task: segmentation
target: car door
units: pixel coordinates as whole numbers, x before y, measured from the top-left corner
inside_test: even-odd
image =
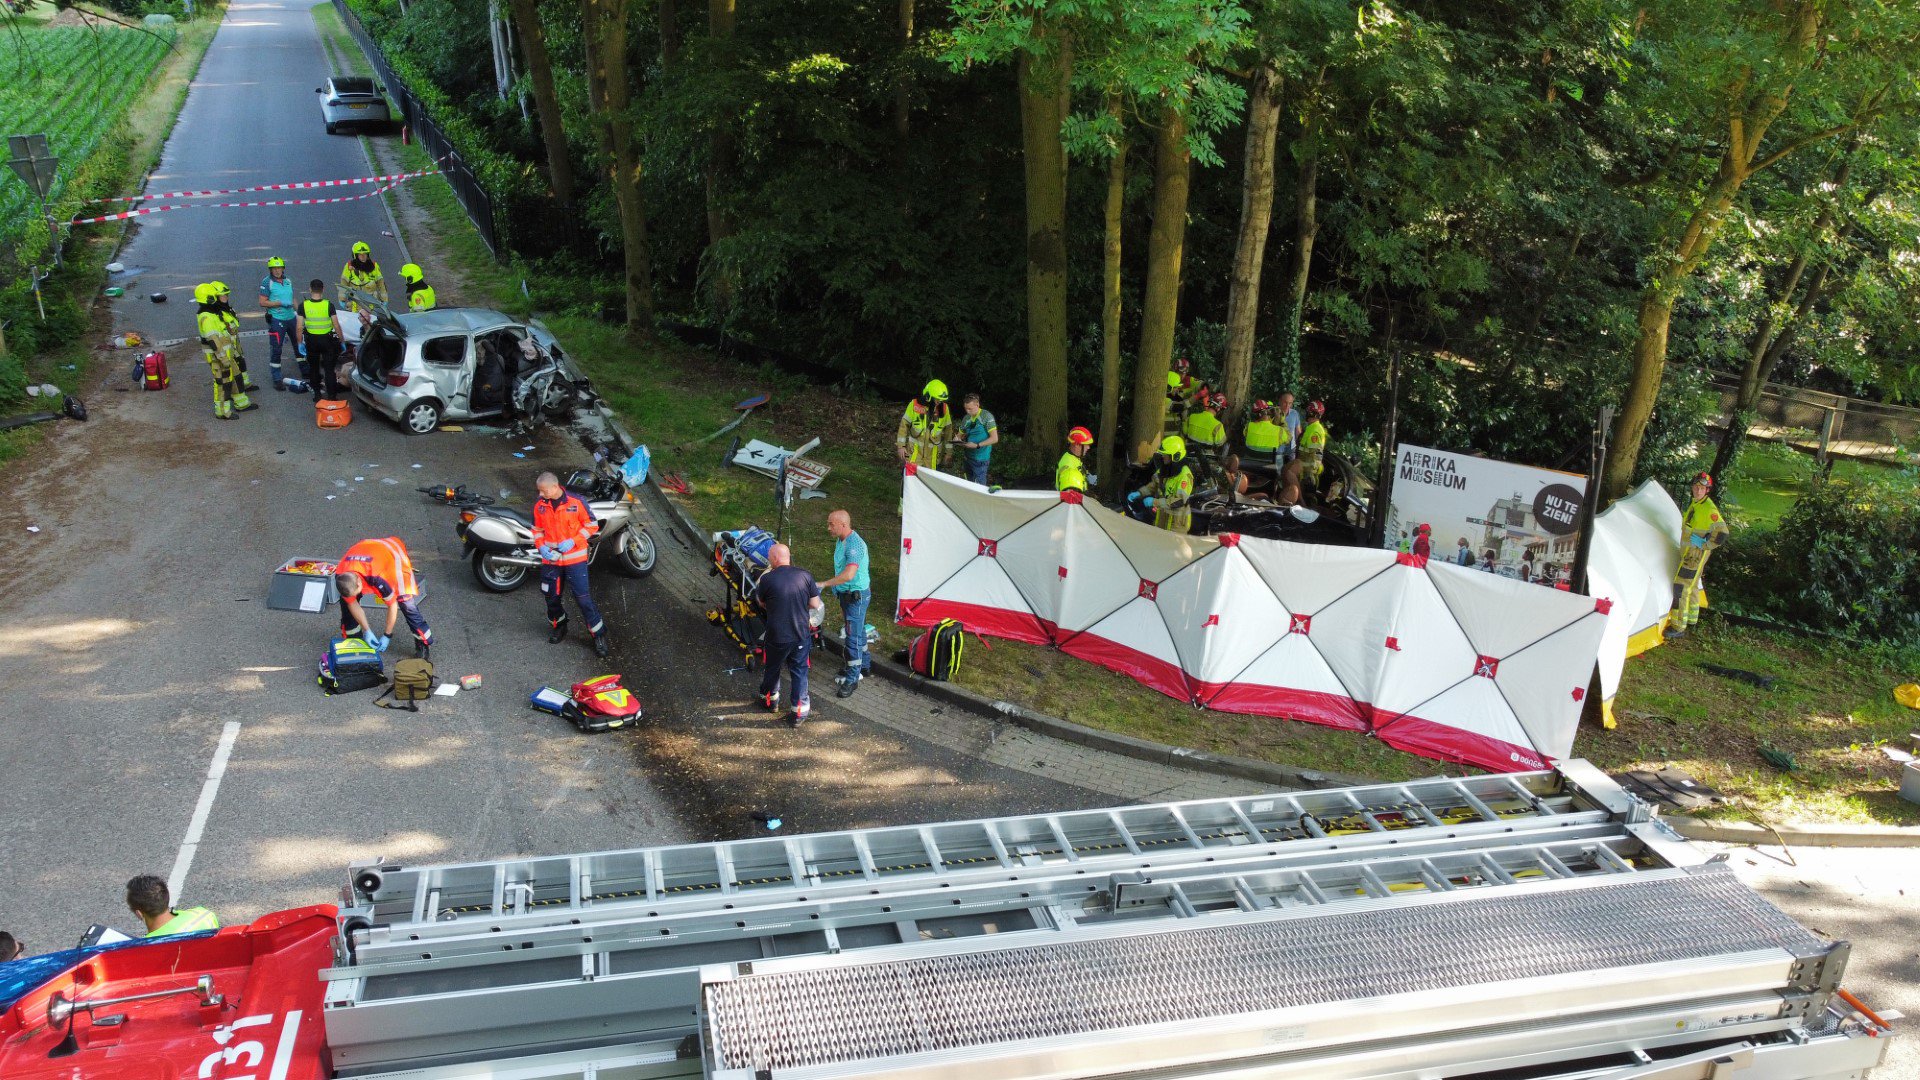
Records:
[[[421,348],[423,376],[432,386],[434,395],[445,405],[444,416],[449,419],[463,419],[470,415],[467,405],[472,373],[472,348],[470,335],[462,333],[437,335],[424,341]]]

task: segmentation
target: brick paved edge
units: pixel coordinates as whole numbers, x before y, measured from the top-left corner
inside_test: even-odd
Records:
[[[1808,847],[1920,847],[1920,828],[1891,826],[1839,824],[1782,824],[1771,828],[1744,821],[1706,820],[1684,815],[1664,816],[1660,819],[1689,840],[1762,845],[1779,844]]]
[[[1059,740],[1152,763],[1225,775],[1286,788],[1344,787],[1372,783],[1367,779],[1320,771],[1296,769],[1267,762],[1178,747],[1092,728],[1023,708],[1007,701],[995,701],[958,686],[921,677],[887,657],[874,657],[875,672],[922,695],[991,720],[1004,721]],[[701,528],[687,510],[667,494],[650,475],[646,484],[696,543],[705,543],[712,533]],[[635,442],[618,420],[607,414],[608,426],[627,443],[626,452],[631,453]],[[843,637],[830,632],[822,635],[837,654],[846,655]]]

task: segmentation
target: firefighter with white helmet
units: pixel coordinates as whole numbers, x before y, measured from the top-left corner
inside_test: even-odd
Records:
[[[927,383],[920,394],[909,402],[897,427],[896,438],[897,455],[900,462],[928,468],[937,468],[941,445],[952,422],[948,388],[942,380],[934,379]]]

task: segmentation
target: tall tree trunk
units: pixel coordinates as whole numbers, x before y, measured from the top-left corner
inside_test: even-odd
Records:
[[[677,0],[659,0],[658,19],[662,67],[669,67],[676,63],[682,50],[683,42],[678,19]]]
[[[1060,454],[1067,418],[1068,357],[1067,353],[1066,154],[1060,131],[1068,113],[1072,54],[1070,40],[1053,36],[1051,55],[1039,58],[1023,53],[1018,64],[1027,214],[1027,292],[1029,351],[1029,372],[1026,438],[1043,457]]]
[[[1280,104],[1281,76],[1274,66],[1266,65],[1256,74],[1248,101],[1247,133],[1240,221],[1232,270],[1225,329],[1224,389],[1231,406],[1231,415],[1222,418],[1230,431],[1238,429],[1248,407],[1262,272],[1270,228],[1274,195],[1274,159]]]
[[[626,53],[629,0],[583,0],[584,29],[589,96],[596,135],[608,164],[622,231],[626,304],[626,324],[629,334],[650,326],[653,313],[650,261],[645,214],[640,185],[641,166],[629,112],[631,98]]]
[[[1716,481],[1716,487],[1737,460],[1766,384],[1791,345],[1800,325],[1824,291],[1832,265],[1824,262],[1783,325],[1771,311],[1756,332],[1736,397],[1735,408],[1709,471]],[[1790,298],[1808,259],[1803,250],[1790,273],[1790,282],[1782,292],[1782,302]]]
[[[1096,472],[1105,491],[1116,491],[1123,477],[1114,469],[1121,376],[1122,262],[1122,240],[1127,144],[1122,126],[1122,135],[1109,162],[1104,217],[1104,248],[1102,282],[1102,390],[1096,442]],[[1108,94],[1107,110],[1118,122],[1125,113],[1118,94]]]
[[[914,38],[916,0],[898,0],[899,68],[894,92],[893,113],[893,125],[896,138],[901,143],[905,143],[909,135],[910,127],[911,84],[907,65]]]
[[[1752,88],[1746,75],[1735,84],[1729,99],[1727,142],[1717,172],[1675,240],[1653,261],[1663,268],[1642,292],[1628,391],[1616,420],[1610,454],[1603,477],[1602,496],[1609,501],[1624,496],[1630,488],[1663,377],[1672,309],[1689,276],[1700,266],[1741,189],[1754,173],[1805,143],[1793,143],[1761,162],[1757,153],[1768,130],[1786,108],[1793,87],[1791,81]],[[1795,0],[1776,70],[1797,74],[1808,64],[1825,20],[1826,6],[1813,0]]]
[[[1306,96],[1306,111],[1297,153],[1298,165],[1295,198],[1295,241],[1290,255],[1287,291],[1286,323],[1282,328],[1283,353],[1287,363],[1287,378],[1297,380],[1298,376],[1304,304],[1309,286],[1312,256],[1318,229],[1317,208],[1317,179],[1321,114],[1318,92],[1326,73],[1324,66],[1318,73],[1313,87]],[[1299,392],[1295,385],[1279,387],[1280,392]]]
[[[735,152],[730,116],[717,117],[709,145],[709,159],[705,175],[706,203],[710,246],[716,245],[735,234],[736,228],[726,205],[728,189],[733,179]],[[713,41],[721,44],[720,54],[731,64],[730,47],[733,39],[737,17],[736,0],[709,0],[709,34]],[[718,307],[723,313],[731,310],[735,292],[735,281],[731,270],[716,261],[711,264],[713,292]]]
[[[1832,182],[1832,196],[1822,207],[1787,272],[1777,297],[1773,299],[1755,332],[1737,392],[1734,410],[1710,471],[1717,484],[1736,461],[1767,382],[1794,335],[1795,329],[1812,307],[1824,287],[1830,266],[1824,263],[1781,330],[1783,307],[1795,297],[1816,245],[1821,244],[1836,215],[1837,201],[1850,179],[1853,154],[1861,141],[1856,136],[1849,144]]]
[[[545,43],[536,0],[510,0],[512,17],[519,35],[533,88],[538,122],[547,158],[551,186],[555,199],[563,206],[571,205],[575,196],[575,181],[549,56]]]
[[[1168,108],[1154,134],[1155,164],[1152,223],[1149,237],[1147,274],[1143,296],[1141,340],[1136,360],[1132,434],[1135,461],[1146,461],[1159,443],[1167,403],[1165,392],[1176,327],[1189,191],[1190,165],[1186,122],[1176,109]]]

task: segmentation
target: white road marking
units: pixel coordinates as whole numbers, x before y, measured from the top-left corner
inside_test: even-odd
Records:
[[[231,721],[226,724],[214,755],[201,793],[168,880],[169,895],[177,902],[182,893],[183,884],[194,858],[241,725],[238,721]]]

